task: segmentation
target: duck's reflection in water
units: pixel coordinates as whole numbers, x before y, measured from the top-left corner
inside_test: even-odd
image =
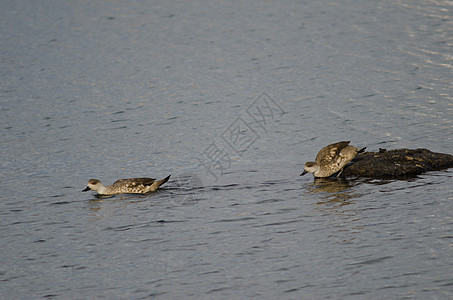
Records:
[[[349,181],[339,178],[320,178],[306,184],[305,195],[314,200],[310,204],[313,208],[312,212],[316,217],[315,219],[320,222],[313,225],[317,232],[325,238],[326,243],[346,245],[350,245],[354,244],[364,227],[361,220],[362,216],[360,207],[355,199],[363,196],[356,190],[361,181]]]
[[[353,188],[355,184],[344,179],[338,178],[315,178],[313,182],[309,183],[306,190],[310,194],[315,195],[320,200],[317,204],[329,204],[339,206],[350,204],[352,199],[356,198],[360,196],[360,194],[356,193]]]
[[[117,214],[119,210],[124,210],[124,208],[129,207],[136,205],[139,205],[141,210],[151,209],[154,205],[162,205],[162,201],[153,201],[152,197],[157,197],[159,192],[152,192],[154,193],[142,194],[132,194],[110,195],[95,195],[93,199],[89,200],[88,207],[91,213],[91,217],[95,220],[101,220],[113,215],[113,216]]]

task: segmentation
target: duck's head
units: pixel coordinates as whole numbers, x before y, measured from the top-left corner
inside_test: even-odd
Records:
[[[312,173],[316,172],[318,169],[318,165],[314,162],[307,162],[306,164],[305,162],[304,171],[299,175],[302,176],[309,172]]]
[[[85,192],[90,190],[97,191],[98,191],[102,189],[103,187],[102,183],[99,180],[95,179],[90,179],[88,182],[87,187],[82,191]]]

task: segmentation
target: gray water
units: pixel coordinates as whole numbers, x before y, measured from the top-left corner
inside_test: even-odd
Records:
[[[410,180],[313,180],[312,176],[299,177],[305,162],[314,159],[319,148],[342,139],[369,150],[424,147],[437,152],[452,153],[453,122],[452,79],[453,18],[451,1],[410,0],[390,1],[47,1],[2,1],[0,13],[0,122],[1,126],[0,203],[0,299],[85,299],[89,298],[132,299],[453,299],[453,169],[431,172]],[[151,176],[161,178],[173,174],[164,188],[150,195],[121,195],[105,198],[82,192],[89,178],[98,178],[108,185],[120,178]]]

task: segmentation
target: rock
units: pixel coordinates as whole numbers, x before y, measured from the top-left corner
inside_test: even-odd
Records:
[[[399,149],[393,150],[379,149],[379,152],[367,152],[359,154],[349,165],[345,167],[341,176],[350,176],[385,179],[402,179],[419,175],[429,171],[440,170],[453,167],[453,155],[433,152],[427,149],[418,148],[420,149]]]

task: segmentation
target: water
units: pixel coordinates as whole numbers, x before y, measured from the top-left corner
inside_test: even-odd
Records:
[[[428,173],[412,180],[400,181],[361,180],[351,181],[313,180],[311,176],[299,177],[305,161],[312,160],[321,147],[344,139],[370,150],[424,147],[436,152],[451,153],[453,135],[451,62],[452,30],[451,2],[445,1],[284,1],[279,3],[190,1],[156,2],[37,2],[20,0],[2,3],[0,14],[1,42],[1,81],[0,248],[0,293],[4,299],[156,298],[161,299],[230,298],[287,299],[453,299],[452,169]],[[108,184],[119,178],[139,176],[163,177],[173,174],[164,189],[147,196],[121,195],[103,199],[82,191],[89,178],[97,178]]]

